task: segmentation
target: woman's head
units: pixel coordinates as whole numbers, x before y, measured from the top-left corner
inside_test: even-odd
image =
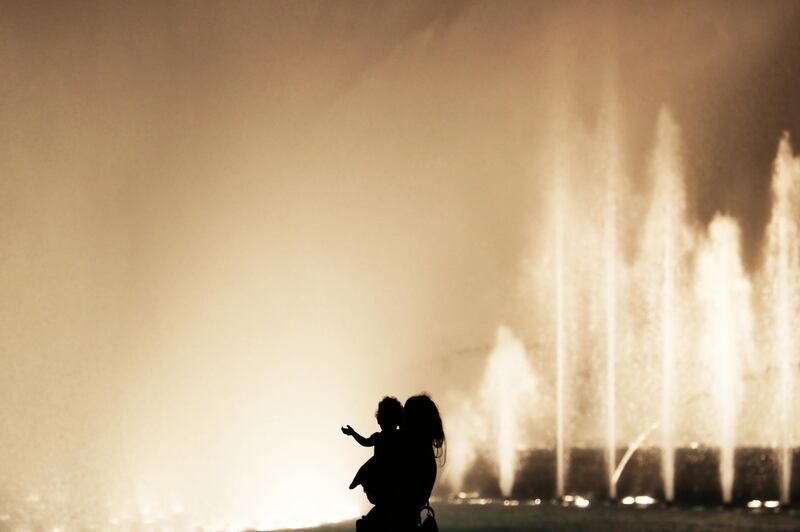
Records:
[[[407,400],[404,407],[402,428],[414,437],[420,438],[427,444],[432,445],[436,456],[441,458],[444,463],[445,435],[441,418],[437,406],[427,394],[422,394],[411,397]]]

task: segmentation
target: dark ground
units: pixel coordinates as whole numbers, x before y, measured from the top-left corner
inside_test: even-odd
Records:
[[[745,509],[667,507],[656,507],[643,509],[615,506],[597,506],[586,509],[564,508],[554,505],[504,507],[499,504],[486,505],[446,504],[435,505],[440,531],[545,532],[582,531],[591,532],[700,532],[745,531],[800,531],[800,510],[770,511],[749,511]],[[306,530],[335,532],[356,530],[353,521]]]

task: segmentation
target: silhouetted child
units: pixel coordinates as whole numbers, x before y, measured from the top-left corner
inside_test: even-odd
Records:
[[[398,446],[399,434],[398,426],[401,421],[403,410],[402,404],[395,397],[385,397],[380,401],[376,414],[376,419],[381,430],[366,438],[360,435],[349,425],[341,429],[344,434],[351,436],[361,445],[365,447],[374,447],[373,457],[361,466],[348,488],[352,489],[361,484],[371,503],[377,504],[383,491],[381,483],[386,479],[382,478],[394,457]]]

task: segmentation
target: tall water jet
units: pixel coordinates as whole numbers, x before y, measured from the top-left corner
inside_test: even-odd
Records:
[[[517,449],[522,443],[521,425],[528,410],[533,402],[535,383],[533,372],[527,357],[524,345],[506,326],[500,326],[497,332],[495,346],[489,358],[482,389],[483,400],[493,422],[492,433],[494,440],[501,492],[505,496],[511,495],[517,464]]]
[[[565,464],[564,428],[565,422],[565,360],[566,348],[565,321],[564,250],[564,211],[563,185],[558,181],[556,193],[555,249],[556,329],[555,333],[556,339],[556,496],[561,498],[564,494]]]
[[[555,374],[555,411],[556,497],[563,497],[565,492],[566,465],[566,383],[567,333],[567,286],[566,282],[567,266],[566,226],[569,216],[570,198],[566,192],[570,191],[574,137],[575,132],[567,119],[571,114],[567,72],[563,68],[566,63],[558,52],[553,63],[555,81],[552,86],[550,113],[549,117],[551,124],[549,153],[546,157],[551,178],[550,198],[551,214],[550,228],[552,232],[553,274],[551,278],[555,302],[554,338],[556,363]]]
[[[611,88],[607,111],[603,119],[606,130],[604,134],[603,153],[606,192],[603,224],[604,230],[603,241],[605,320],[606,352],[606,461],[609,497],[615,500],[616,494],[615,470],[616,466],[616,372],[617,344],[617,286],[618,228],[617,220],[618,214],[620,163],[620,154],[616,120],[616,101]]]
[[[674,473],[675,427],[674,408],[675,386],[675,300],[676,284],[675,273],[678,269],[685,218],[685,193],[679,153],[679,130],[668,111],[662,108],[658,119],[655,150],[651,163],[655,181],[654,186],[651,214],[653,224],[649,238],[654,239],[656,272],[654,288],[658,286],[654,299],[655,303],[658,343],[661,362],[661,385],[660,412],[663,490],[666,500],[671,501],[674,497]]]
[[[794,158],[788,134],[781,139],[775,163],[772,182],[772,214],[767,230],[767,252],[765,268],[769,287],[768,292],[772,349],[779,376],[778,395],[779,427],[780,499],[783,504],[789,503],[790,494],[792,459],[792,432],[794,385],[794,373],[797,360],[800,295],[800,229],[797,224],[800,217],[800,158]]]
[[[743,271],[741,261],[738,225],[733,218],[717,215],[710,225],[708,238],[698,256],[696,286],[703,317],[703,332],[700,345],[701,353],[707,365],[707,374],[713,381],[708,383],[713,397],[713,406],[709,416],[716,420],[717,443],[720,450],[720,479],[723,501],[731,503],[734,477],[734,455],[736,440],[736,419],[738,414],[741,385],[741,362],[751,343],[751,319],[750,284]]]

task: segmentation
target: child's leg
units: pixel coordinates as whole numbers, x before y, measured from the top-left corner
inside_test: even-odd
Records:
[[[350,484],[349,489],[353,489],[359,485],[363,486],[366,491],[370,482],[369,482],[371,475],[370,473],[372,466],[370,465],[374,458],[371,458],[361,466]]]

